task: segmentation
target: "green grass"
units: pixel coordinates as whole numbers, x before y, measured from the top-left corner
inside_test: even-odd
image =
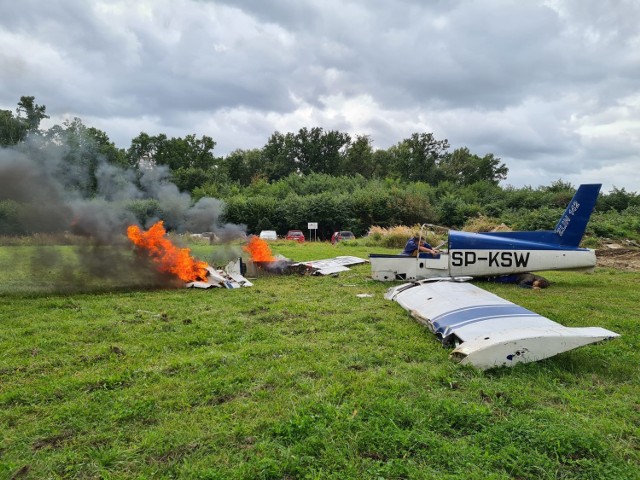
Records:
[[[554,286],[542,291],[523,290],[510,285],[482,284],[489,290],[568,326],[603,326],[623,335],[617,340],[578,349],[541,362],[485,372],[456,366],[432,335],[396,304],[382,299],[389,285],[371,281],[369,265],[357,266],[337,277],[277,276],[257,278],[254,287],[235,290],[143,290],[126,283],[100,286],[100,279],[90,278],[89,292],[65,293],[32,271],[35,247],[0,247],[0,478],[25,478],[348,479],[408,478],[415,479],[640,479],[640,413],[639,360],[640,274],[602,270],[590,275],[562,272],[545,273]],[[364,246],[274,242],[274,252],[299,261],[341,255],[365,256],[374,251]],[[214,257],[212,246],[196,245],[193,251],[202,258]],[[72,247],[58,247],[67,264],[74,264]],[[372,293],[372,298],[357,298],[358,293]],[[62,278],[50,269],[49,278]]]

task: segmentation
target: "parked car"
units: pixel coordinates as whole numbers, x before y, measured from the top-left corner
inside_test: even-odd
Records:
[[[300,230],[289,230],[285,238],[287,240],[293,240],[298,242],[301,243],[305,242],[305,238],[304,233]]]
[[[263,230],[262,232],[261,230],[259,237],[264,240],[277,240],[277,235],[276,231],[272,230]]]
[[[334,232],[334,233],[331,238],[331,243],[334,244],[338,242],[339,241],[351,240],[355,239],[355,235],[350,231],[337,231],[339,232]]]

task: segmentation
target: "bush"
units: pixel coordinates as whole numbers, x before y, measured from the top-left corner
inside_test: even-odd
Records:
[[[587,232],[602,237],[617,239],[629,239],[637,241],[640,240],[640,207],[629,207],[622,212],[614,210],[600,213],[598,212],[594,213],[588,225]]]

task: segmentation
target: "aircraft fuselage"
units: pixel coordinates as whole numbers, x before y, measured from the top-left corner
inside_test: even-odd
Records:
[[[460,277],[464,276],[479,277],[502,275],[516,273],[553,270],[592,270],[596,264],[595,251],[588,249],[564,250],[451,250],[447,253],[442,253],[435,257],[430,255],[422,255],[418,258],[399,255],[370,255],[370,259],[373,279],[382,281],[405,280],[417,280],[435,277]]]

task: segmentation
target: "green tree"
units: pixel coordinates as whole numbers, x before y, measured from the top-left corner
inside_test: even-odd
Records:
[[[370,178],[376,178],[383,179],[392,176],[394,171],[393,163],[394,159],[393,156],[389,150],[380,149],[373,152],[372,159],[372,173]]]
[[[615,210],[621,212],[632,206],[640,206],[640,196],[637,194],[632,192],[628,192],[623,188],[619,189],[614,186],[613,189],[609,194],[601,196],[598,202],[598,210],[602,211],[611,210]]]
[[[21,96],[18,105],[15,118],[11,111],[7,110],[0,110],[0,146],[8,146],[15,145],[25,140],[28,133],[37,133],[42,119],[49,118],[46,114],[46,107],[35,103],[35,97],[31,96]]]
[[[436,140],[432,133],[413,133],[411,137],[400,142],[390,150],[394,159],[397,174],[404,180],[413,181],[424,181],[432,185],[436,185],[440,181],[440,177],[437,165],[440,159],[449,145],[447,140]]]
[[[250,185],[253,179],[267,173],[264,168],[262,149],[243,150],[239,149],[232,152],[221,161],[226,175],[229,180],[237,183],[242,186],[246,186]]]
[[[128,164],[135,167],[142,167],[146,165],[155,165],[158,152],[161,151],[167,139],[166,135],[162,134],[155,136],[151,136],[144,132],[141,132],[138,136],[131,140],[131,144],[126,153]]]
[[[315,127],[310,130],[306,128],[302,128],[295,136],[295,157],[299,171],[303,174],[308,174],[313,172],[337,175],[341,167],[344,149],[350,143],[350,138],[348,134],[335,131],[324,132],[322,128]]]
[[[8,110],[0,110],[0,146],[8,146],[15,145],[24,140],[27,133],[26,123],[22,121],[19,117],[14,117],[12,112]]]
[[[296,155],[296,141],[295,137],[291,132],[284,135],[276,131],[272,134],[267,143],[262,150],[264,162],[264,170],[269,180],[277,180],[299,171]]]
[[[357,135],[355,141],[349,143],[346,149],[342,164],[341,172],[345,175],[351,176],[359,174],[367,178],[372,178],[375,171],[375,165],[373,160],[374,154],[370,137],[367,135]]]
[[[168,139],[163,133],[152,137],[142,131],[139,136],[133,139],[130,147],[126,153],[127,163],[139,167],[146,165],[164,165],[169,168],[172,180],[181,191],[191,192],[195,189],[226,178],[221,159],[214,157],[213,152],[216,143],[212,138],[205,136],[198,138],[193,135],[188,135],[183,138],[174,138]]]
[[[29,132],[37,132],[39,128],[41,120],[48,118],[50,117],[46,113],[46,107],[35,103],[35,96],[22,96],[18,104],[17,112],[19,117],[24,119],[26,123],[26,127]]]
[[[486,181],[496,184],[505,179],[508,172],[507,166],[492,154],[488,154],[482,157],[471,153],[467,147],[457,149],[451,153],[444,154],[439,161],[438,167],[441,172],[441,178],[448,180],[458,185],[470,185],[477,182]]]
[[[96,173],[99,165],[106,160],[105,152],[109,153],[114,161],[118,161],[120,155],[115,147],[108,140],[107,135],[96,129],[85,127],[80,118],[76,117],[72,120],[65,120],[62,125],[55,125],[44,133],[44,137],[48,143],[61,149],[61,160],[56,173],[66,189],[76,191],[87,197],[94,196],[97,190],[97,182]]]
[[[117,147],[110,140],[106,133],[93,127],[86,128],[85,134],[92,138],[96,145],[97,152],[107,163],[118,166],[122,168],[126,168],[129,167],[125,150]]]
[[[172,138],[168,140],[165,139],[157,144],[157,149],[154,156],[155,164],[163,165],[167,165],[172,172],[181,168],[195,168],[207,170],[216,167],[218,163],[218,159],[212,154],[216,143],[211,137],[203,136],[199,139],[192,135],[188,135],[183,138]]]

